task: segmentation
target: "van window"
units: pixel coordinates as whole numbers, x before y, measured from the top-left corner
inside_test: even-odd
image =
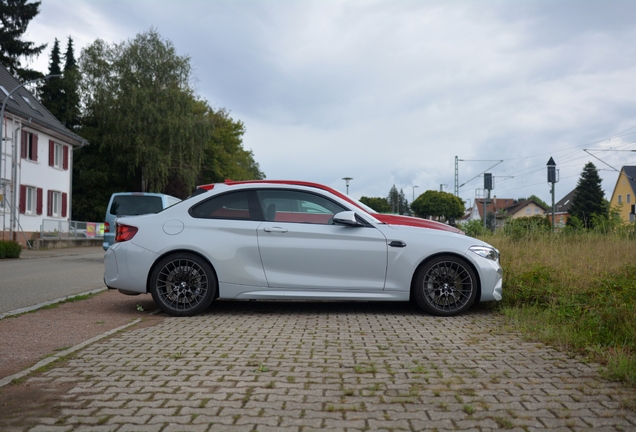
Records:
[[[116,216],[126,216],[156,213],[160,212],[163,208],[162,199],[158,196],[128,195],[119,195],[114,197],[112,204],[109,211],[112,214]]]

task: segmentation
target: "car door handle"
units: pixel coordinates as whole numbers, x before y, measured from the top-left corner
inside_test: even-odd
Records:
[[[389,246],[393,247],[397,247],[401,248],[406,247],[406,243],[402,241],[391,241],[389,244]]]
[[[280,227],[266,227],[262,229],[266,232],[273,232],[284,233],[288,232],[288,230]]]

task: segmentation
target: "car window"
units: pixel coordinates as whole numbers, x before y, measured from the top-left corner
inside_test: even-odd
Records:
[[[230,193],[215,196],[194,206],[190,211],[191,216],[197,218],[224,219],[230,219],[247,220],[252,219],[249,204],[248,192],[244,191],[238,191]]]
[[[258,192],[258,197],[266,220],[270,221],[321,224],[330,224],[332,220],[333,215],[347,209],[336,203],[328,199],[318,195],[307,192],[284,190],[264,190]]]
[[[130,195],[119,195],[114,197],[109,212],[112,214],[118,216],[123,216],[140,215],[160,212],[163,208],[162,199],[158,196]]]

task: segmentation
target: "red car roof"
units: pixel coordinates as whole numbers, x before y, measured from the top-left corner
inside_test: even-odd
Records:
[[[371,214],[380,221],[389,225],[396,225],[409,226],[432,229],[454,232],[464,234],[462,231],[452,226],[439,222],[420,218],[401,215],[377,213]],[[324,185],[316,183],[304,181],[286,180],[257,180],[237,181],[227,180],[223,183],[227,185],[252,184],[264,183],[275,184],[283,184],[296,185],[316,188],[327,191],[333,194],[355,206],[364,210],[358,203],[352,200],[346,195],[334,189]],[[209,190],[215,188],[213,184],[199,186],[199,188]]]

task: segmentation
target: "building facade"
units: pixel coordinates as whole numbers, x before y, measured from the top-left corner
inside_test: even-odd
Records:
[[[69,130],[59,121],[16,79],[4,67],[0,66],[0,102],[5,104],[4,114],[2,120],[2,139],[0,149],[0,216],[1,238],[15,240],[24,245],[39,235],[44,219],[68,221],[71,217],[73,151],[89,143],[85,140]]]

